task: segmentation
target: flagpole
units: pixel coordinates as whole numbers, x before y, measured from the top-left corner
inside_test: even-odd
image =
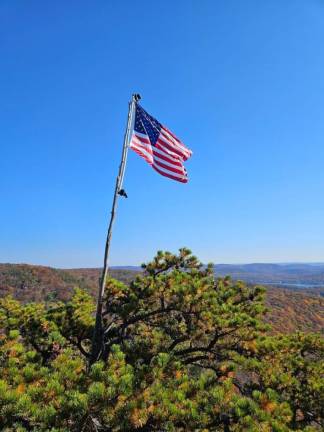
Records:
[[[131,131],[135,111],[136,103],[142,98],[137,94],[133,94],[129,106],[126,129],[125,132],[121,160],[117,177],[112,205],[111,214],[106,240],[104,256],[104,263],[99,285],[96,313],[95,325],[93,334],[91,351],[89,361],[89,369],[93,363],[98,360],[103,349],[103,340],[102,317],[103,298],[108,272],[108,263],[112,231],[115,218],[118,200],[119,196],[128,197],[122,188],[126,165]]]

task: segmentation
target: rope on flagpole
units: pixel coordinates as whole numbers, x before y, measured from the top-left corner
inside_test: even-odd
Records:
[[[108,263],[112,231],[115,218],[118,200],[119,195],[120,196],[128,197],[122,188],[126,165],[131,131],[133,124],[135,110],[136,104],[141,98],[139,94],[133,94],[129,106],[128,114],[121,159],[118,175],[117,175],[109,225],[106,240],[104,258],[104,264],[99,284],[96,313],[95,325],[93,334],[91,351],[88,365],[88,369],[90,369],[91,365],[99,359],[104,347],[102,315],[103,299],[108,272]]]

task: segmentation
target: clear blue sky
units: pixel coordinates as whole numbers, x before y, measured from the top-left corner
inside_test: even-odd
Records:
[[[101,266],[108,218],[120,154],[129,98],[132,92],[141,92],[145,109],[176,133],[195,153],[186,165],[191,181],[185,185],[161,177],[134,153],[130,154],[125,181],[128,199],[120,200],[111,253],[111,265],[138,264],[151,258],[158,249],[176,250],[183,245],[190,247],[201,260],[232,263],[245,262],[324,261],[324,3],[320,0],[241,0],[89,1],[24,1],[2,0],[0,4],[0,142],[1,146],[0,169],[0,262],[23,262],[64,267]]]

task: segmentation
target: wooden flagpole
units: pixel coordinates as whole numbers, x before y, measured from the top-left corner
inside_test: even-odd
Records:
[[[91,351],[89,361],[89,369],[93,363],[99,359],[104,347],[103,335],[102,316],[103,299],[108,272],[108,262],[113,225],[114,223],[116,213],[118,198],[120,196],[128,197],[122,187],[126,165],[131,130],[134,118],[136,104],[141,98],[139,94],[133,94],[130,102],[129,103],[129,107],[126,130],[125,131],[121,160],[117,177],[112,205],[111,215],[106,240],[104,258],[104,264],[101,277],[99,281],[99,286],[97,302],[96,317],[94,330],[93,334]]]

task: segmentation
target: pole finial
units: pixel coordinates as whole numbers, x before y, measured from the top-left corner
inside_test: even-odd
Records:
[[[133,93],[133,98],[135,102],[137,102],[141,99],[141,95],[137,93],[135,93],[134,95]]]

